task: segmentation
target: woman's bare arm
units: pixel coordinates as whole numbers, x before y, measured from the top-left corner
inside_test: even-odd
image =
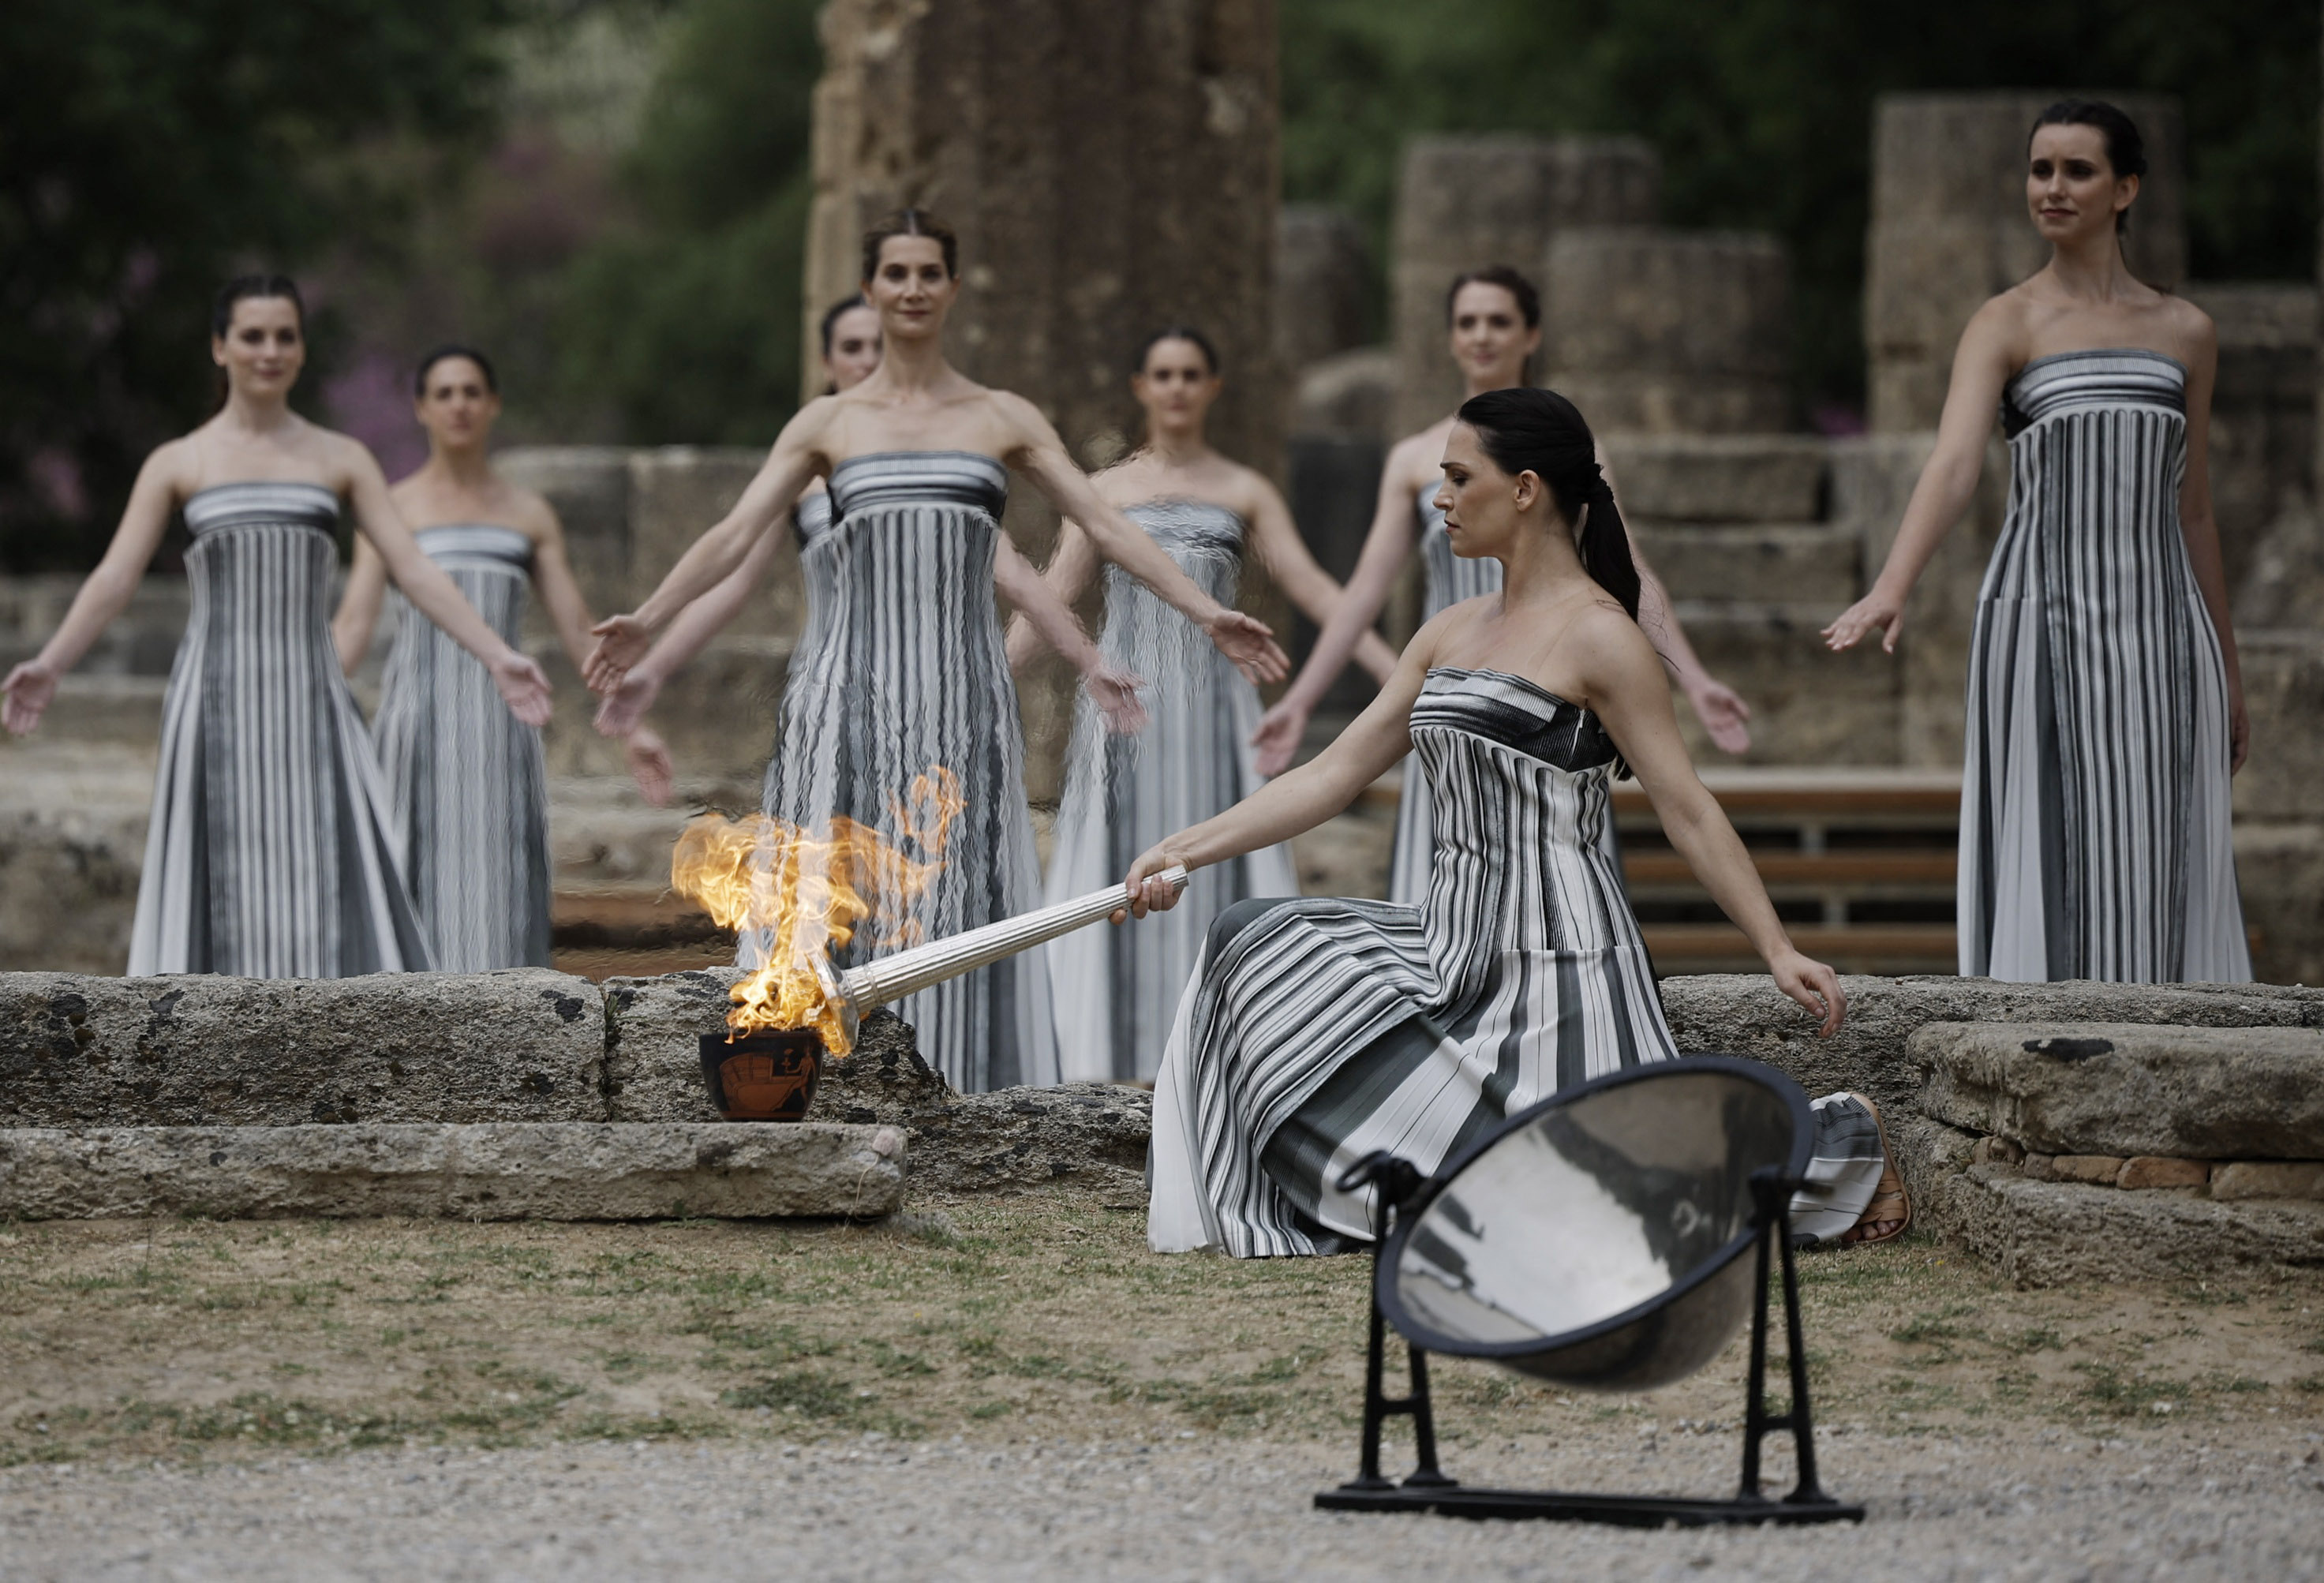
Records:
[[[1722,910],[1739,926],[1788,996],[1822,1019],[1820,1032],[1827,1037],[1840,1027],[1846,1005],[1834,971],[1800,953],[1780,921],[1744,846],[1717,803],[1697,777],[1676,727],[1662,662],[1641,630],[1617,609],[1593,609],[1578,617],[1570,658],[1580,671],[1590,708],[1596,713],[1652,801],[1665,833]]]
[[[2187,395],[2187,464],[2180,503],[2181,530],[2192,572],[2219,642],[2228,688],[2231,774],[2240,770],[2250,754],[2250,727],[2217,525],[2209,488],[2208,432],[2217,372],[2218,346],[2216,326],[2190,306],[2200,322],[2190,360]]]
[[[610,617],[592,628],[598,640],[583,670],[586,684],[600,694],[612,691],[626,670],[644,657],[654,635],[671,622],[684,608],[737,571],[759,539],[775,531],[804,489],[826,466],[820,447],[832,399],[825,397],[809,403],[786,425],[760,470],[729,512],[693,543],[637,611]]]
[[[1328,626],[1346,597],[1346,591],[1316,563],[1279,492],[1262,476],[1252,473],[1252,537],[1259,557],[1285,594],[1321,629]],[[1356,640],[1351,658],[1383,686],[1395,672],[1397,656],[1367,621]]]
[[[1958,346],[1934,449],[1917,483],[1885,564],[1871,590],[1822,632],[1831,649],[1842,651],[1877,631],[1885,651],[1894,652],[1909,594],[1945,536],[1968,509],[1979,478],[1986,442],[2011,370],[2018,327],[2015,306],[2005,296],[1987,302],[1970,321]]]
[[[445,572],[422,552],[390,495],[384,478],[369,451],[352,440],[346,441],[350,497],[358,527],[376,548],[389,574],[414,607],[484,665],[512,714],[525,723],[540,727],[549,719],[550,701],[547,678],[537,665],[502,639],[473,607]]]
[[[1047,566],[1038,574],[1052,595],[1069,613],[1102,563],[1086,533],[1071,519],[1061,521],[1058,545]],[[1008,658],[1012,671],[1020,670],[1046,646],[1074,657],[1057,642],[1057,635],[1034,623],[1028,604],[1010,595],[1005,583],[1002,591],[1017,612],[1010,623],[1006,643]],[[1030,565],[1010,542],[1007,552],[1026,566]],[[1086,640],[1086,636],[1076,619],[1072,630]]]
[[[1374,517],[1354,569],[1299,675],[1265,715],[1252,739],[1259,774],[1280,774],[1297,751],[1310,716],[1354,652],[1362,635],[1371,630],[1413,551],[1420,529],[1406,462],[1421,437],[1415,437],[1396,446],[1383,469]]]
[[[343,674],[353,676],[369,650],[384,600],[387,579],[385,565],[367,537],[356,536],[352,566],[330,628],[334,647]]]
[[[1047,419],[1022,398],[994,392],[1013,431],[1009,461],[1033,481],[1061,515],[1079,522],[1101,553],[1133,575],[1204,631],[1217,647],[1257,682],[1273,682],[1288,672],[1288,661],[1265,624],[1208,596],[1147,533],[1105,500],[1071,458]]]
[[[1004,533],[1000,539],[995,560],[995,584],[1018,614],[1011,625],[1012,634],[1020,621],[1028,625],[1075,667],[1114,734],[1134,734],[1144,728],[1148,716],[1138,695],[1142,678],[1110,665],[1072,611]],[[1019,662],[1012,652],[1010,658],[1012,671]]]
[[[180,500],[185,441],[173,441],[155,450],[142,466],[121,520],[103,558],[80,586],[60,625],[34,658],[17,664],[0,683],[0,723],[19,736],[32,732],[53,696],[60,682],[129,602],[160,544]]]

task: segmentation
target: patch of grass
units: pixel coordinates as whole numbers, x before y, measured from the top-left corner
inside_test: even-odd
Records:
[[[2126,1374],[2114,1366],[2084,1360],[2071,1366],[2086,1380],[2078,1394],[2081,1400],[2095,1410],[2111,1416],[2130,1417],[2144,1413],[2167,1413],[2186,1405],[2192,1392],[2185,1382],[2139,1374]]]

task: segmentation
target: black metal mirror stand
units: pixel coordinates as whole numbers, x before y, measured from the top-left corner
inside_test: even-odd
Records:
[[[1795,1524],[1863,1519],[1862,1505],[1839,1503],[1821,1490],[1816,1476],[1808,1378],[1794,1253],[1788,1233],[1788,1200],[1796,1184],[1771,1167],[1754,1173],[1750,1183],[1755,1203],[1757,1284],[1750,1343],[1740,1488],[1733,1499],[1470,1488],[1443,1474],[1438,1465],[1425,1350],[1408,1342],[1409,1394],[1390,1399],[1383,1387],[1387,1325],[1377,1299],[1379,1266],[1392,1219],[1422,1184],[1417,1170],[1407,1163],[1382,1154],[1366,1157],[1342,1178],[1342,1192],[1374,1183],[1374,1265],[1359,1477],[1314,1497],[1318,1510],[1427,1512],[1475,1518],[1530,1518],[1597,1522],[1646,1527],[1774,1523]],[[1791,1399],[1783,1415],[1768,1413],[1765,1388],[1771,1260],[1780,1256]],[[1762,1442],[1767,1434],[1790,1430],[1796,1450],[1798,1482],[1789,1496],[1773,1501],[1761,1492]],[[1416,1468],[1399,1483],[1379,1470],[1385,1420],[1395,1415],[1414,1419]]]

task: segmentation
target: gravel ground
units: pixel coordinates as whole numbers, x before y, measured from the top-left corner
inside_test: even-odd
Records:
[[[1832,1434],[1821,1442],[1831,1484],[1871,1510],[1863,1527],[1684,1532],[1315,1514],[1311,1494],[1347,1475],[1350,1448],[1189,1437],[1148,1445],[1014,1442],[622,1443],[487,1451],[390,1451],[189,1467],[23,1467],[0,1473],[0,1566],[11,1578],[626,1578],[641,1577],[986,1579],[1498,1578],[2083,1579],[2092,1580],[2324,1578],[2324,1478],[2314,1432],[2147,1432],[2099,1440],[2061,1431],[2024,1429],[1976,1437]],[[1600,1434],[1468,1455],[1454,1469],[1476,1481],[1724,1491],[1731,1478],[1732,1436],[1625,1423]]]

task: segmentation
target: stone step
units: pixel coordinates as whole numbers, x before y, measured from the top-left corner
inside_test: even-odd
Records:
[[[905,1137],[895,1127],[805,1123],[558,1123],[0,1129],[0,1217],[28,1219],[196,1215],[219,1219],[399,1216],[476,1219],[626,1220],[670,1218],[882,1217],[902,1202]]]
[[[1646,520],[1802,522],[1821,520],[1831,443],[1815,436],[1776,434],[1705,435],[1606,432],[1602,437],[1624,513]]]
[[[2255,1275],[2310,1271],[2324,1263],[2324,1201],[2227,1201],[2188,1191],[2143,1191],[2026,1178],[2006,1166],[1976,1161],[1972,1136],[1926,1118],[1891,1116],[1889,1131],[1922,1227],[1960,1243],[2016,1285],[2033,1287],[2079,1282],[2186,1282],[2193,1278],[2249,1278]]]
[[[1929,1072],[1921,1104],[1925,1115],[1972,1134],[2001,1137],[2039,1155],[2250,1161],[2324,1160],[2324,1029],[2172,1027],[2110,1023],[1936,1023],[1919,1029],[1908,1043],[1908,1056]]]
[[[1742,523],[1702,524],[1640,518],[1625,520],[1634,541],[1656,571],[1674,599],[1686,601],[1802,602],[1845,606],[1859,596],[1861,576],[1860,535],[1854,527],[1812,523]]]

